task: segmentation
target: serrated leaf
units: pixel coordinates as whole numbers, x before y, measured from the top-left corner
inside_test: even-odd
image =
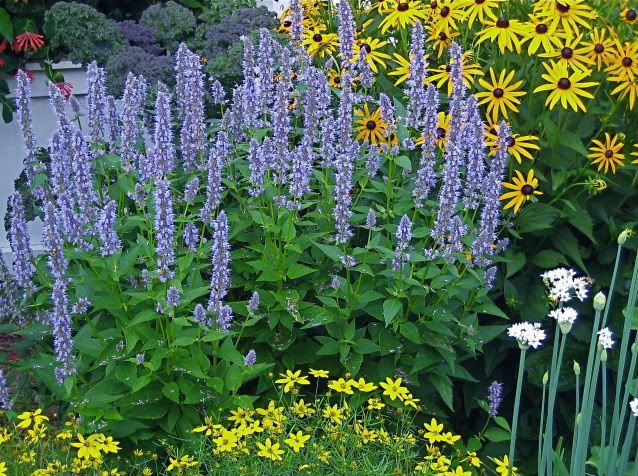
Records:
[[[383,304],[383,311],[384,321],[387,327],[392,321],[397,314],[401,311],[402,307],[402,303],[397,299],[386,299]]]

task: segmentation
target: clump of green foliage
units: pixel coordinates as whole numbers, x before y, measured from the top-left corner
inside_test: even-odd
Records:
[[[141,24],[153,30],[158,40],[162,46],[171,51],[176,50],[180,42],[185,40],[194,32],[196,24],[196,19],[193,12],[173,1],[168,1],[164,5],[158,4],[152,5],[143,12],[140,19]]]

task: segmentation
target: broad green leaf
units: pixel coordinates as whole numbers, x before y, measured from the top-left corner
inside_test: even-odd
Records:
[[[173,382],[167,382],[162,388],[162,393],[170,400],[176,403],[179,403],[179,389],[177,383]]]
[[[541,251],[534,256],[531,261],[538,267],[548,269],[557,267],[562,264],[567,265],[568,264],[563,254],[559,253],[559,252],[552,249],[547,249]]]
[[[485,431],[484,436],[490,441],[496,443],[508,441],[510,440],[510,432],[503,430],[505,429],[494,427],[490,427]]]
[[[309,267],[299,263],[295,263],[288,268],[287,274],[289,278],[294,279],[299,278],[308,274],[315,272],[315,269]]]
[[[13,29],[13,25],[10,17],[8,13],[5,9],[0,7],[0,34],[5,38],[7,42],[11,43],[13,40],[14,33]]]
[[[433,374],[430,378],[432,383],[441,397],[445,404],[453,411],[452,387],[452,383],[447,375],[443,374]]]
[[[386,299],[383,304],[383,312],[384,320],[387,327],[390,324],[396,315],[401,311],[402,307],[402,303],[397,299]]]

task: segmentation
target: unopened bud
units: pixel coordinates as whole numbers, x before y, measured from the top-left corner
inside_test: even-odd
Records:
[[[626,240],[632,236],[633,236],[633,230],[629,228],[624,229],[619,235],[617,240],[618,244],[622,246],[626,241]]]
[[[579,366],[578,362],[574,361],[573,367],[574,373],[577,376],[581,375],[580,374],[580,364]]]
[[[600,311],[604,309],[606,302],[606,297],[602,292],[598,292],[594,298],[593,302],[593,306],[595,310]]]
[[[606,349],[603,349],[601,353],[601,354],[600,358],[601,362],[606,363],[608,357]]]
[[[572,323],[566,321],[559,323],[559,325],[560,329],[563,334],[567,334],[571,331],[572,327]]]
[[[544,373],[542,381],[543,385],[546,385],[548,382],[549,377],[549,373],[547,372]]]

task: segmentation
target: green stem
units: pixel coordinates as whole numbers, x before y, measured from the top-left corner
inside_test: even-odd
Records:
[[[606,364],[604,361],[602,364],[602,405],[601,428],[600,461],[601,475],[606,473],[607,469],[605,465],[606,461],[606,444],[607,422],[607,373]]]
[[[541,459],[543,444],[543,430],[544,420],[546,401],[546,396],[547,384],[543,380],[542,398],[541,415],[541,419],[539,427],[538,443],[537,458],[537,471],[541,472],[540,471],[541,465]]]
[[[512,476],[513,472],[512,470],[515,454],[515,450],[517,433],[520,404],[521,391],[522,387],[525,363],[526,349],[521,349],[517,381],[513,415],[512,420],[512,429],[509,452],[509,470],[508,474]]]
[[[552,469],[553,461],[553,415],[557,391],[558,382],[562,365],[563,356],[567,334],[563,333],[557,324],[556,329],[554,343],[555,348],[553,354],[556,355],[556,349],[558,342],[559,334],[562,334],[556,359],[552,361],[552,370],[550,376],[550,384],[548,398],[547,417],[547,421],[545,429],[543,454],[541,458],[541,475],[545,468],[547,468],[547,475],[551,476],[553,473]],[[542,464],[545,460],[546,466]]]
[[[622,450],[620,461],[619,470],[619,475],[624,476],[627,466],[629,453],[635,431],[636,417],[632,416],[631,417]],[[638,475],[638,456],[633,463],[634,466],[633,475]]]

